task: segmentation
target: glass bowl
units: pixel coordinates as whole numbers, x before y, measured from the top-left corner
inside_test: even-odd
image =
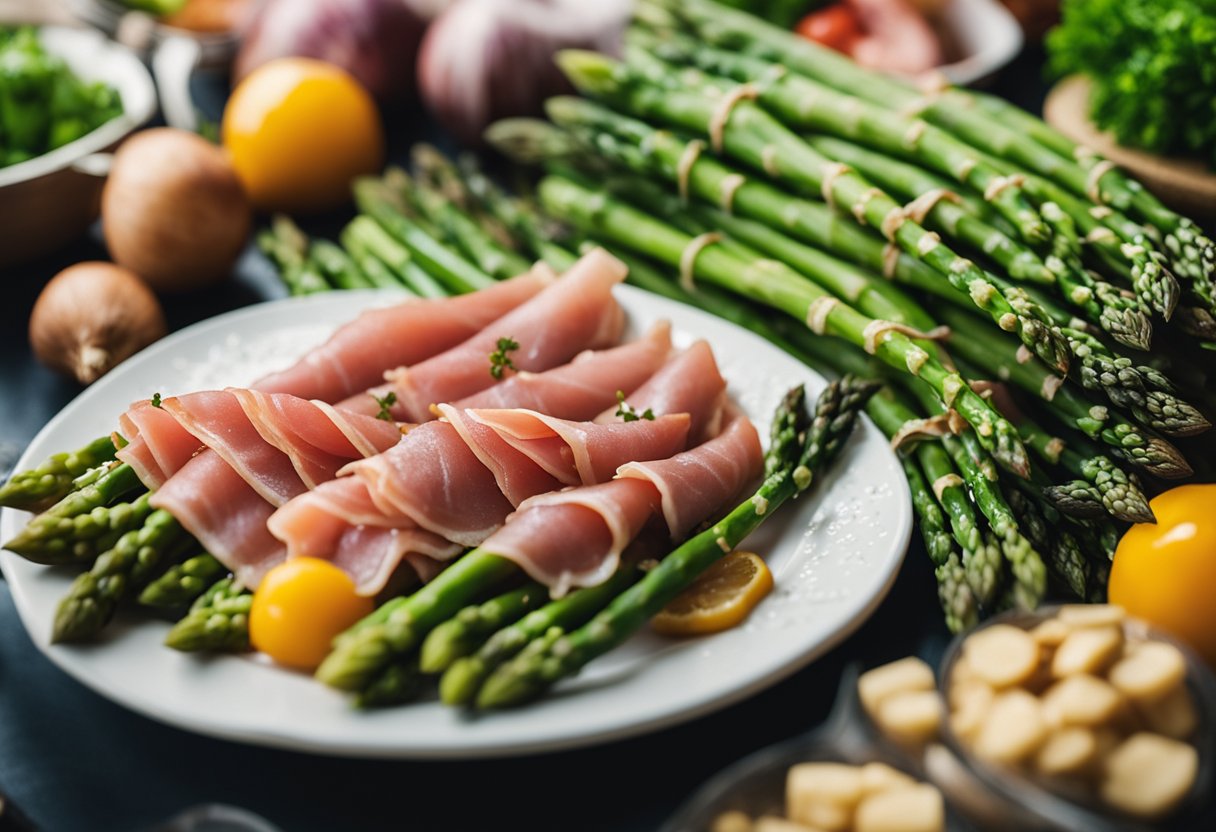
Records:
[[[767,814],[784,815],[786,778],[790,766],[806,762],[836,762],[857,765],[873,762],[884,763],[922,781],[927,780],[921,762],[883,738],[863,711],[857,693],[858,667],[854,665],[844,671],[832,713],[821,726],[809,733],[760,750],[727,767],[701,786],[661,828],[661,832],[709,832],[715,819],[725,811],[740,811],[754,818]],[[950,832],[970,832],[974,829],[946,801],[946,829]]]
[[[1216,829],[1216,812],[1212,793],[1216,778],[1216,679],[1206,664],[1187,646],[1137,620],[1129,618],[1123,622],[1125,636],[1134,639],[1150,638],[1172,644],[1182,652],[1188,665],[1186,682],[1196,708],[1199,725],[1191,741],[1200,753],[1196,782],[1176,811],[1158,824],[1138,820],[1100,803],[1097,799],[1078,792],[1073,800],[1025,772],[989,763],[973,755],[966,743],[953,732],[948,718],[944,719],[938,736],[958,767],[945,774],[951,762],[930,754],[930,775],[948,797],[962,803],[969,795],[956,793],[961,789],[972,792],[977,787],[1000,799],[1008,810],[1018,812],[1017,829],[1033,828],[1093,832],[1143,832],[1159,829]],[[966,638],[992,625],[1003,624],[1029,629],[1058,613],[1059,607],[1045,607],[1033,612],[1007,612],[952,640],[939,669],[938,688],[948,715],[948,684]]]

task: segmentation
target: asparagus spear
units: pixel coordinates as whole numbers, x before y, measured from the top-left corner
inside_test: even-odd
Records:
[[[161,610],[172,611],[180,610],[198,599],[222,577],[228,574],[228,569],[210,554],[202,553],[172,566],[162,575],[147,585],[137,598],[141,605]]]
[[[1050,128],[1006,103],[986,96],[986,111],[974,105],[975,94],[957,90],[926,96],[908,82],[864,69],[846,57],[773,26],[752,15],[725,7],[711,0],[658,0],[659,4],[692,28],[699,37],[720,47],[737,50],[778,62],[790,70],[884,107],[896,109],[915,104],[925,119],[946,129],[969,144],[1061,184],[1079,196],[1088,198],[1093,191],[1102,204],[1121,210],[1129,209],[1145,222],[1159,228],[1172,255],[1175,273],[1197,282],[1211,280],[1216,271],[1216,246],[1190,221],[1165,208],[1138,184],[1113,168],[1097,167],[1104,163],[1097,155],[1074,146],[1061,156],[1058,151],[1069,147],[1067,140],[1053,139],[1054,150],[1034,139],[1026,140],[1026,132],[1040,139],[1051,132]],[[991,117],[993,109],[1019,126],[1012,130]]]
[[[1135,349],[1147,350],[1151,336],[1151,323],[1136,301],[1124,297],[1110,284],[1094,280],[1067,248],[1045,262],[1031,250],[1012,240],[982,221],[969,217],[957,204],[942,199],[928,216],[931,223],[949,233],[953,228],[968,243],[992,257],[1014,280],[1024,280],[1029,275],[1047,275],[1046,281],[1040,278],[1036,282],[1058,283],[1060,295],[1088,320],[1100,326],[1118,340]],[[808,142],[826,155],[848,164],[902,198],[914,199],[940,186],[913,166],[838,140],[813,138]],[[1059,206],[1049,202],[1042,206],[1043,215],[1056,229],[1055,241],[1077,240],[1075,228],[1064,223],[1070,218]]]
[[[140,528],[152,511],[149,501],[151,495],[146,492],[130,502],[120,502],[113,505],[98,505],[83,513],[62,514],[54,511],[48,511],[36,517],[14,538],[6,543],[6,548],[33,562],[51,565],[88,564],[95,560],[99,554],[112,548],[121,536],[130,530]]]
[[[362,270],[351,256],[341,248],[326,240],[316,240],[311,244],[309,257],[336,288],[345,290],[373,288],[375,284]]]
[[[329,686],[344,690],[357,691],[365,689],[384,669],[411,653],[428,633],[499,583],[517,573],[518,568],[512,561],[482,550],[474,550],[459,559],[428,584],[410,596],[400,597],[387,602],[335,640],[334,649],[316,671],[316,677]]]
[[[723,151],[801,191],[828,195],[836,204],[858,208],[858,214],[906,252],[928,263],[954,286],[992,316],[1001,327],[1018,333],[1024,344],[1050,364],[1066,372],[1069,358],[1067,343],[1030,304],[1015,310],[973,262],[954,253],[912,218],[894,200],[857,175],[826,159],[751,101],[735,100],[732,109],[723,109],[732,99],[717,100],[703,92],[660,88],[625,66],[597,53],[564,50],[558,57],[559,64],[577,88],[593,97],[608,100],[626,110],[691,130],[708,131],[715,143],[720,134]]]
[[[620,594],[609,606],[585,625],[566,635],[554,627],[511,661],[502,665],[486,680],[477,697],[478,708],[496,708],[518,705],[535,698],[560,679],[575,673],[588,662],[620,644],[645,624],[705,569],[735,547],[781,504],[807,489],[815,477],[839,452],[852,429],[856,416],[876,387],[875,383],[848,377],[831,383],[817,400],[813,422],[800,442],[798,411],[803,408],[803,395],[800,390],[787,397],[774,420],[774,433],[766,459],[766,479],[753,497],[740,505],[707,531],[698,534],[670,554],[636,584]]]
[[[397,661],[384,668],[363,688],[356,693],[355,700],[356,707],[366,709],[388,707],[407,702],[415,698],[422,685],[423,677],[417,656],[411,656],[403,660]]]
[[[394,238],[389,232],[369,216],[358,216],[348,224],[342,235],[343,243],[357,257],[366,274],[377,285],[385,288],[403,286],[416,295],[426,298],[444,297],[449,294],[446,288],[415,263],[408,249]],[[386,282],[384,274],[386,268],[391,276]]]
[[[1082,516],[1096,516],[1088,512],[1105,513],[1129,523],[1155,522],[1155,518],[1138,481],[1119,467],[1099,450],[1097,446],[1081,437],[1076,437],[1070,442],[1051,435],[1032,419],[1028,418],[1019,425],[1024,442],[1046,461],[1060,466],[1078,479],[1073,481],[1049,486],[1043,496],[1067,513]],[[1089,508],[1084,504],[1094,501],[1098,504]]]
[[[737,217],[701,204],[682,206],[677,197],[650,182],[635,176],[615,176],[599,182],[607,191],[646,208],[669,223],[692,235],[721,231],[728,235],[732,252],[743,258],[754,261],[769,256],[802,274],[830,293],[844,300],[871,317],[896,321],[928,332],[936,325],[932,317],[913,300],[888,282],[822,252],[804,245],[760,223]],[[584,178],[561,172],[562,176],[586,187],[595,187]]]
[[[66,495],[58,502],[33,519],[6,547],[12,548],[19,553],[24,549],[43,553],[55,546],[54,539],[56,535],[67,531],[65,520],[75,523],[74,518],[87,516],[97,509],[113,505],[135,494],[143,488],[133,469],[124,463],[118,463],[107,469],[92,482]]]
[[[960,564],[971,598],[970,606],[990,607],[995,601],[997,592],[1003,580],[1004,568],[1000,549],[984,539],[965,486],[950,458],[940,446],[931,442],[917,444],[912,453],[925,477],[931,483],[938,502],[949,519],[950,531],[962,553]],[[868,411],[878,427],[891,438],[897,435],[905,425],[916,420],[918,415],[906,406],[890,388],[886,388],[873,398]],[[955,589],[949,597],[956,599],[959,590]],[[947,570],[947,576],[955,577],[954,570]],[[951,604],[964,604],[958,600],[953,600]],[[944,590],[939,584],[939,595]]]
[[[544,604],[548,599],[548,589],[534,581],[479,604],[466,607],[431,631],[422,644],[419,665],[422,672],[431,674],[443,672],[456,660],[473,652],[493,633]]]
[[[1048,566],[1078,598],[1085,599],[1089,577],[1089,566],[1075,538],[1069,530],[1063,527],[1062,519],[1056,513],[1050,522],[1043,512],[1050,509],[1016,487],[1007,492],[1008,503],[1017,518],[1019,526],[1035,549],[1046,554]]]
[[[321,271],[308,257],[309,243],[307,235],[286,216],[276,215],[272,221],[271,227],[258,235],[258,246],[279,268],[280,276],[293,296],[303,295],[326,291],[331,288]]]
[[[242,652],[249,649],[248,621],[253,595],[237,583],[235,578],[227,577],[215,582],[193,603],[189,612],[167,634],[165,644],[173,649],[185,652]]]
[[[103,436],[74,451],[54,454],[37,466],[26,471],[13,474],[0,488],[0,506],[31,511],[43,510],[71,493],[75,479],[113,459],[116,450],[109,436]]]
[[[952,350],[997,378],[1009,380],[1029,393],[1046,401],[1059,416],[1092,438],[1098,439],[1115,449],[1119,455],[1160,477],[1173,479],[1189,477],[1193,471],[1179,451],[1166,440],[1130,423],[1108,408],[1091,403],[1037,361],[1020,362],[1016,356],[1018,349],[999,333],[995,333],[965,313],[944,307],[937,314],[954,331],[949,343]]]
[[[634,564],[625,564],[611,578],[599,585],[576,590],[529,613],[518,621],[494,633],[472,654],[456,659],[441,677],[439,690],[441,701],[451,705],[470,705],[486,679],[499,666],[516,655],[535,639],[539,639],[552,628],[567,629],[581,625],[637,580],[641,573]]]
[[[897,112],[888,111],[798,75],[789,74],[781,66],[741,53],[717,49],[674,34],[657,43],[635,33],[634,40],[650,53],[671,64],[692,65],[710,73],[753,85],[761,104],[791,128],[825,133],[864,143],[892,155],[910,157],[983,194],[994,194],[985,201],[1018,229],[1023,239],[1030,243],[1045,242],[1049,237],[1048,229],[1018,187],[985,162],[976,159],[972,149],[944,131]],[[631,49],[630,60],[637,60]]]
[[[714,243],[701,249],[690,270],[697,279],[710,282],[786,312],[800,320],[808,320],[808,314],[824,308],[824,330],[864,348],[868,343],[867,326],[872,331],[877,324],[847,305],[832,300],[822,289],[776,261],[746,262]],[[540,196],[549,212],[568,218],[596,235],[643,252],[676,267],[680,265],[694,239],[626,205],[585,190],[571,181],[551,176],[541,182]],[[973,425],[998,460],[1015,473],[1026,472],[1027,459],[1013,427],[967,387],[959,375],[949,372],[936,360],[900,332],[889,332],[888,336],[872,346],[877,356],[894,368],[915,374]]]
[[[149,515],[142,527],[124,534],[112,548],[98,557],[91,570],[78,576],[57,609],[51,637],[52,642],[80,641],[96,635],[111,619],[120,600],[149,581],[157,567],[182,551],[193,542],[173,517],[165,510],[156,510]]]
[[[477,290],[493,284],[493,278],[450,251],[422,228],[399,211],[388,196],[389,189],[379,180],[365,178],[356,181],[353,187],[357,204],[361,211],[376,221],[393,237],[408,249],[409,254],[425,272],[439,280],[449,292],[463,293]]]

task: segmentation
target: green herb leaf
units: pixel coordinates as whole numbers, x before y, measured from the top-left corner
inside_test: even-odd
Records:
[[[1099,127],[1113,131],[1121,145],[1146,149],[1160,154],[1194,156],[1210,165],[1216,164],[1216,78],[1216,6],[1209,0],[1065,0],[1061,7],[1062,23],[1047,36],[1051,70],[1054,74],[1085,73],[1093,83],[1089,113]]]
[[[618,403],[618,407],[614,415],[618,416],[625,422],[631,422],[641,419],[653,421],[655,418],[652,408],[648,408],[640,414],[625,401],[625,395],[623,391],[617,390],[616,395]]]
[[[397,403],[397,396],[394,391],[390,391],[382,397],[376,396],[375,393],[369,393],[373,398],[379,407],[379,411],[375,418],[386,421],[395,421],[390,410]]]
[[[516,369],[508,354],[520,348],[520,344],[511,338],[507,337],[498,338],[496,351],[490,355],[490,375],[497,380],[501,380],[506,369]]]
[[[161,393],[157,392],[152,395],[150,402],[153,407],[158,408],[162,408],[162,398]]]

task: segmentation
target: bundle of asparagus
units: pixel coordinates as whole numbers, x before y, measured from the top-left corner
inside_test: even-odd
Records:
[[[515,201],[495,214],[538,258],[587,238],[640,265],[651,283],[673,276],[663,291],[742,323],[818,367],[879,377],[889,385],[867,410],[900,447],[927,549],[936,567],[947,622],[956,629],[1006,605],[1032,606],[1045,594],[1044,566],[1061,594],[1100,599],[1116,541],[1127,523],[1153,521],[1148,498],[1171,480],[1212,475],[1208,413],[1216,412],[1210,359],[1216,246],[1190,221],[1166,209],[1124,173],[1003,102],[959,90],[924,91],[856,67],[847,59],[712,0],[643,0],[621,62],[594,53],[566,52],[558,60],[583,98],[556,97],[547,104],[550,121],[512,120],[492,126],[487,139],[511,158],[546,169],[536,191],[545,217],[529,216],[529,204]],[[835,335],[853,346],[826,346],[815,334]],[[488,212],[505,197],[483,197]],[[759,306],[789,315],[774,321]],[[471,192],[490,191],[472,176]]]

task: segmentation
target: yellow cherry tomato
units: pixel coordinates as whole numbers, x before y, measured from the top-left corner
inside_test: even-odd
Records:
[[[379,172],[384,162],[384,140],[382,124],[373,98],[353,77],[340,68],[315,59],[285,58],[270,61],[252,72],[237,85],[225,108],[221,128],[222,140],[235,169],[253,204],[260,209],[304,213],[322,211],[340,206],[350,199],[350,182],[357,176]]]
[[[249,619],[250,640],[253,646],[279,663],[291,667],[309,670],[318,666],[328,653],[333,638],[374,610],[374,600],[356,595],[354,583],[348,575],[330,562],[314,558],[296,558],[284,562],[267,573],[254,594]]]
[[[1216,606],[1212,602],[1212,592],[1216,584],[1216,484],[1179,486],[1164,493],[1149,502],[1158,522],[1134,525],[1121,539],[1113,561],[1108,589],[1109,600],[1127,610],[1129,614],[1142,619],[1188,643],[1216,668]]]

